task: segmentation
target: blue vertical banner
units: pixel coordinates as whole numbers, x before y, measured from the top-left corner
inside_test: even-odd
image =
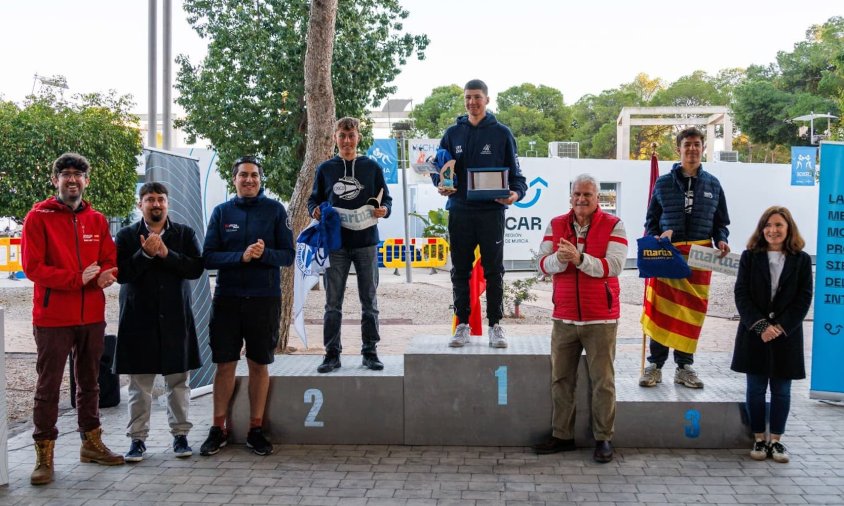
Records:
[[[815,170],[816,164],[817,148],[813,146],[791,146],[791,161],[792,165],[791,178],[791,186],[814,186],[815,182]]]
[[[819,198],[813,333],[810,398],[844,401],[844,376],[841,365],[844,360],[844,142],[822,142]]]
[[[377,162],[383,170],[385,182],[388,184],[398,184],[398,167],[397,144],[395,139],[375,139],[372,145],[367,152],[367,156]]]

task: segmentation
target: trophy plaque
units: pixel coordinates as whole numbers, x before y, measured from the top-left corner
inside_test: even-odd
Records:
[[[508,180],[509,168],[503,167],[485,167],[481,168],[468,168],[467,171],[467,200],[493,200],[503,198],[509,198],[510,194]]]

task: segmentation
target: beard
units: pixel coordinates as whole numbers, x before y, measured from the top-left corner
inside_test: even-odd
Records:
[[[164,214],[160,212],[158,213],[152,213],[150,216],[150,221],[154,223],[158,223],[162,221],[164,218]]]
[[[78,190],[75,194],[70,194],[72,193],[66,190],[62,192],[61,188],[59,192],[59,197],[61,201],[67,204],[74,204],[79,203],[82,199],[82,192]]]

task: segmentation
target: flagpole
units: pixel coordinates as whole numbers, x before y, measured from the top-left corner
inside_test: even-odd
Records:
[[[659,174],[658,171],[658,161],[656,157],[656,150],[658,145],[655,141],[651,145],[652,149],[651,160],[649,190],[647,202],[649,207],[653,192],[654,186]],[[641,361],[640,366],[640,376],[644,373],[646,356],[647,341],[647,337],[643,329],[642,336]],[[646,279],[643,295],[643,309],[647,299],[648,279]],[[648,233],[646,229],[644,233]]]

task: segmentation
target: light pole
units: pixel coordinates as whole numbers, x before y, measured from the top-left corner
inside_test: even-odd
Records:
[[[533,156],[536,157],[537,153],[535,149],[536,140],[532,140],[528,142],[528,143],[530,147],[527,151],[526,155],[527,155],[529,158],[531,153],[533,153]]]
[[[405,145],[404,134],[410,130],[410,125],[403,122],[395,124],[394,129],[394,134],[398,143],[399,157],[399,164],[402,174],[403,207],[405,259],[406,283],[412,283],[412,276],[411,263],[413,258],[412,255],[409,232],[408,195],[407,183],[409,166],[405,159]]]

